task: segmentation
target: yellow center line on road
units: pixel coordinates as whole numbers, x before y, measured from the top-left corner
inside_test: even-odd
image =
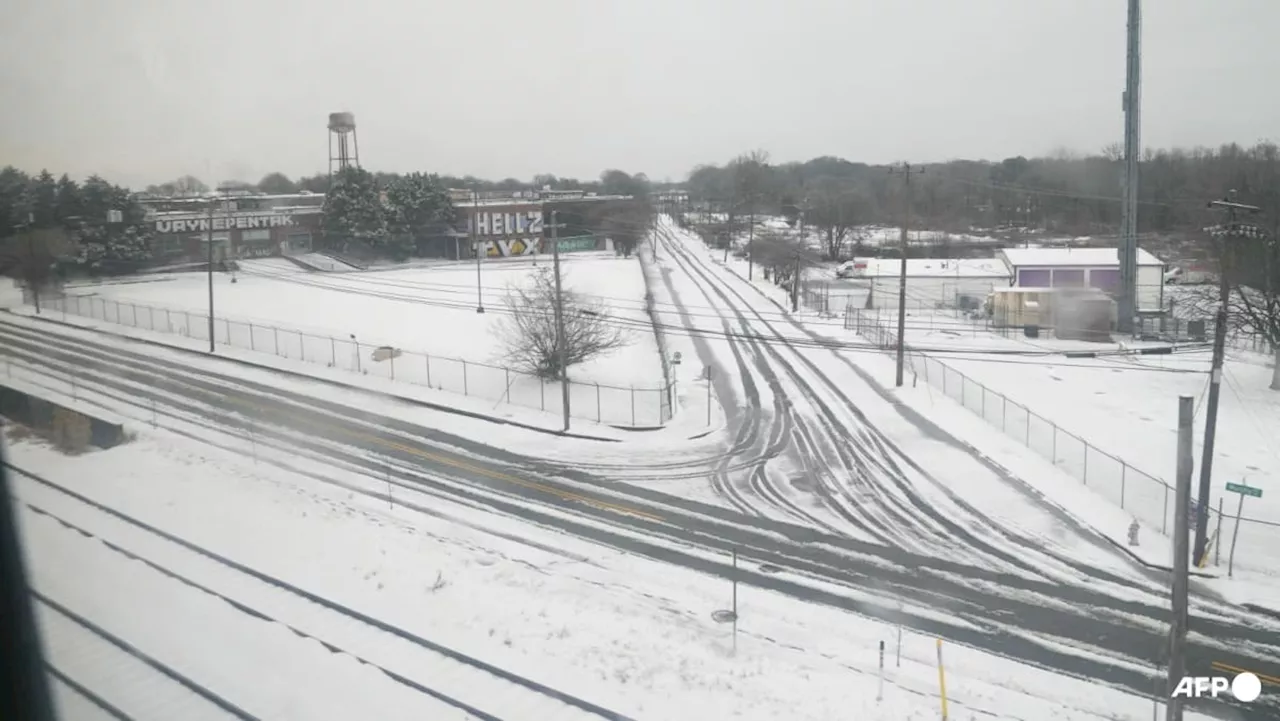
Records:
[[[1258,677],[1259,680],[1266,684],[1280,686],[1280,677],[1265,674],[1216,661],[1210,664],[1215,670],[1224,671],[1235,673],[1251,673]]]
[[[563,500],[576,502],[601,509],[661,522],[662,517],[627,505],[605,501],[483,467],[458,458],[420,449],[392,440],[367,433],[344,428],[314,417],[315,413],[304,415],[287,408],[274,407],[291,418],[304,424],[328,430],[347,437],[360,440],[385,448],[396,450],[413,456],[529,489],[551,494]],[[226,396],[225,400],[244,406],[257,406],[253,401]]]

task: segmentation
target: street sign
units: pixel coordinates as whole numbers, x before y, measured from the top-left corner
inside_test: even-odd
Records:
[[[1238,493],[1247,496],[1260,498],[1262,495],[1262,490],[1257,488],[1247,486],[1247,485],[1236,484],[1228,482],[1226,486],[1227,491]]]

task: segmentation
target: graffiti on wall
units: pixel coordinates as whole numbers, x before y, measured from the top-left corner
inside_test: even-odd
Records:
[[[474,214],[474,226],[476,235],[541,235],[543,228],[543,219],[541,210],[516,212],[498,212],[482,211]]]
[[[539,236],[528,238],[507,238],[488,241],[479,241],[478,243],[485,257],[499,258],[532,255],[539,253],[542,240]]]

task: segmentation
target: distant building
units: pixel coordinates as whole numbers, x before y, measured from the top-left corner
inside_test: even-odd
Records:
[[[1012,248],[999,251],[998,256],[1005,264],[1015,286],[1031,288],[1097,288],[1115,297],[1120,291],[1120,270],[1118,250],[1113,248]],[[1164,263],[1146,250],[1137,249],[1136,306],[1139,311],[1161,311],[1164,303]]]
[[[212,239],[214,258],[219,260],[280,255],[291,250],[299,252],[310,250],[319,235],[324,195],[303,193],[277,195],[237,194],[192,198],[138,198],[155,232],[152,248],[156,262],[161,263],[205,260],[209,254],[209,244]]]
[[[907,259],[907,309],[958,308],[979,308],[993,289],[1010,286],[1011,275],[1005,264],[998,259]],[[888,258],[856,258],[837,267],[838,278],[867,281],[870,307],[882,309],[894,309],[898,308],[901,271],[901,260]]]

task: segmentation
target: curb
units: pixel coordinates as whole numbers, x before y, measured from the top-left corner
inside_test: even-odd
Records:
[[[349,390],[356,390],[381,396],[417,406],[491,423],[519,428],[552,436],[611,443],[623,443],[620,439],[615,439],[551,430],[513,420],[494,417],[480,413],[451,407],[428,401],[401,396],[389,392],[366,388],[330,379],[321,378],[294,371],[286,370],[263,365],[251,361],[179,347],[153,340],[133,337],[105,329],[91,328],[55,319],[14,313],[10,308],[2,308],[3,313],[89,332],[97,333],[151,346],[164,348],[186,354],[232,362],[244,366]]]

